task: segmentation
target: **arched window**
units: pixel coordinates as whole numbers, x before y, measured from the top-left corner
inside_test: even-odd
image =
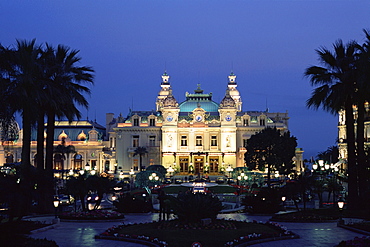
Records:
[[[110,162],[111,161],[107,160],[106,159],[104,169],[105,171],[109,171],[110,169]]]
[[[74,157],[74,168],[75,170],[80,169],[82,169],[82,155],[78,154],[77,153]]]
[[[64,160],[62,155],[57,153],[57,154],[54,155],[54,164],[53,169],[56,170],[63,170],[63,162]]]

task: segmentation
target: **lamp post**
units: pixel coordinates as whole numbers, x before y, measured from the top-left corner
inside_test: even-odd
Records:
[[[282,198],[283,207],[284,211],[286,211],[285,204],[286,196],[282,196],[281,200]]]
[[[167,171],[170,175],[171,178],[174,171],[174,170],[171,165],[167,170]]]
[[[86,171],[89,171],[90,170],[90,166],[89,163],[86,163],[85,168]]]
[[[159,178],[156,173],[152,173],[149,177],[149,180],[152,181],[158,181],[159,179]]]
[[[344,223],[344,221],[342,217],[342,213],[344,205],[345,204],[343,199],[341,197],[338,201],[338,206],[340,211],[340,215],[338,223],[338,225],[343,225]]]
[[[233,169],[230,164],[229,164],[227,168],[226,169],[227,172],[229,172],[229,179],[231,177],[231,173],[233,170]]]
[[[57,213],[58,207],[60,202],[58,198],[59,197],[54,197],[53,203],[55,210],[55,220],[54,218],[53,223],[59,223],[59,219]]]
[[[132,190],[133,184],[133,176],[135,173],[133,169],[134,168],[131,168],[129,173],[130,177],[130,190]]]
[[[90,171],[90,173],[93,177],[96,173],[96,170],[94,169]]]

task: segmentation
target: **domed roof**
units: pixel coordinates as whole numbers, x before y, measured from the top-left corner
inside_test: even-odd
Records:
[[[184,101],[179,105],[180,109],[180,112],[191,112],[195,109],[197,108],[201,108],[205,110],[207,112],[218,112],[219,105],[216,102],[212,101]]]
[[[225,96],[223,99],[220,104],[220,107],[235,107],[235,105],[236,105],[234,100],[233,99],[230,95],[230,91],[228,89]]]
[[[219,105],[216,102],[212,101],[212,93],[206,94],[202,92],[204,91],[200,88],[200,84],[198,84],[196,90],[194,90],[194,94],[186,93],[186,100],[179,105],[180,111],[181,112],[191,112],[195,109],[197,108],[201,108],[205,110],[207,112],[218,112]]]
[[[172,94],[172,90],[170,90],[169,95],[164,99],[163,104],[164,107],[177,107],[178,105],[177,101]]]

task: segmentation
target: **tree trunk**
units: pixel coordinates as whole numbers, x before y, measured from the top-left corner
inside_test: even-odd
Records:
[[[21,163],[23,168],[26,168],[31,165],[30,159],[31,145],[31,130],[32,132],[31,123],[31,114],[24,110],[23,113],[22,123],[23,127],[23,140],[22,144]]]
[[[47,129],[46,148],[46,160],[45,165],[46,171],[48,176],[53,177],[53,163],[54,143],[54,138],[55,120],[55,116],[54,112],[48,112],[47,119]]]
[[[46,144],[45,167],[45,198],[46,210],[52,212],[53,210],[53,203],[54,185],[53,162],[54,140],[55,117],[55,116],[54,112],[48,112],[47,115],[47,133]]]
[[[38,117],[37,124],[37,151],[36,158],[37,170],[41,172],[42,171],[44,170],[44,114],[40,114]]]
[[[267,182],[268,188],[271,188],[271,179],[270,178],[271,174],[271,170],[269,169],[271,169],[269,163],[268,165],[268,169],[267,178]]]
[[[27,109],[24,109],[22,122],[23,128],[23,136],[21,160],[21,174],[20,187],[21,199],[16,202],[22,203],[16,206],[20,208],[19,215],[21,219],[24,215],[26,215],[30,212],[32,197],[31,198],[33,186],[33,177],[31,169],[30,153],[31,147],[31,130],[32,132],[31,123],[32,123],[31,119],[31,115]]]

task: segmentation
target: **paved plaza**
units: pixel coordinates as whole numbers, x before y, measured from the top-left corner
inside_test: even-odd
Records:
[[[32,234],[32,238],[44,238],[55,241],[61,247],[85,247],[89,246],[100,247],[116,247],[120,246],[135,247],[144,246],[144,245],[118,241],[94,239],[94,236],[103,232],[109,227],[120,224],[120,221],[114,222],[62,222],[55,228]],[[358,237],[363,237],[364,235],[357,233],[338,227],[335,222],[330,222],[326,223],[280,223],[301,237],[299,239],[295,239],[270,242],[252,245],[256,247],[280,247],[287,246],[324,247],[328,246],[332,247],[336,245],[342,240],[349,240]],[[123,223],[141,223],[150,222],[154,220],[158,220],[158,213],[151,213],[147,214],[126,214]],[[218,218],[253,221],[253,220],[266,222],[271,216],[253,216],[240,213],[232,214],[220,214]],[[54,216],[41,216],[39,217],[32,217],[28,219],[44,222],[51,222]]]

